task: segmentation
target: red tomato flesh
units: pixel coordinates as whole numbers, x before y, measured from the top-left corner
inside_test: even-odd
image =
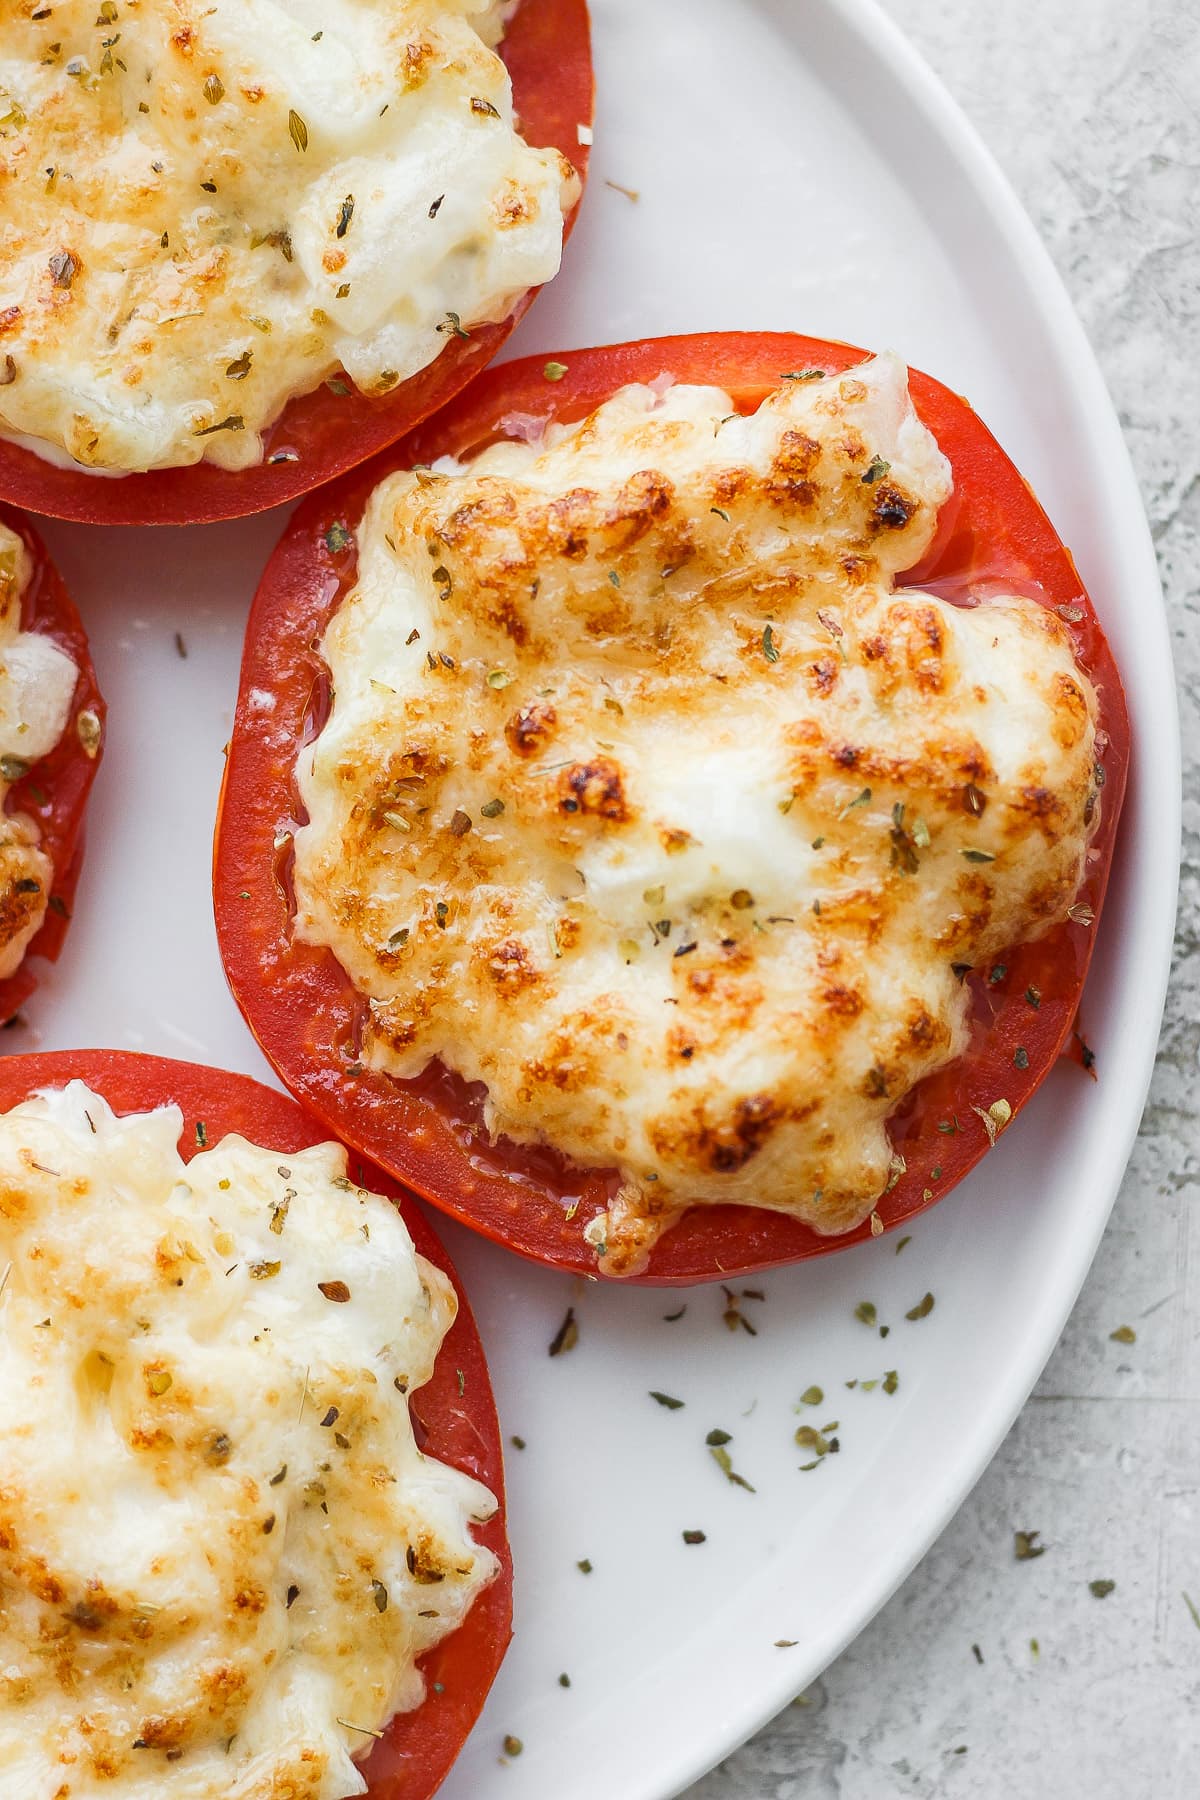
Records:
[[[291,401],[264,437],[263,462],[249,469],[229,471],[208,463],[108,478],[73,467],[59,468],[23,446],[0,439],[0,497],[45,515],[88,523],[144,525],[210,522],[253,514],[306,493],[373,456],[445,404],[489,364],[535,297],[533,290],[522,297],[505,320],[473,328],[468,339],[452,338],[434,362],[380,400],[361,394],[346,377],[340,394],[325,384]],[[500,48],[512,78],[514,102],[524,138],[537,148],[557,147],[585,179],[589,147],[578,142],[578,126],[590,124],[593,114],[593,82],[587,0],[523,0]],[[565,236],[574,224],[577,207],[566,220]]]
[[[41,540],[24,517],[0,507],[0,520],[23,539],[32,559],[32,576],[21,602],[21,629],[45,635],[71,657],[79,673],[64,733],[59,743],[8,790],[5,811],[24,813],[38,822],[41,846],[53,864],[54,875],[47,913],[17,972],[0,983],[0,1025],[11,1019],[37,986],[37,978],[28,965],[30,955],[57,960],[69,923],[83,855],[83,823],[87,798],[101,758],[105,706],[98,690],[87,638],[77,612]],[[92,756],[84,749],[77,726],[79,714],[91,710],[100,722],[101,740]]]
[[[287,857],[273,843],[302,816],[292,780],[296,750],[319,730],[329,682],[316,648],[327,621],[355,579],[355,545],[331,552],[325,538],[335,521],[356,528],[369,493],[387,473],[447,454],[466,458],[504,434],[504,418],[576,420],[626,383],[660,378],[724,386],[741,411],[753,410],[789,370],[849,368],[867,354],[855,347],[785,334],[724,333],[655,340],[555,355],[568,372],[551,384],[541,356],[491,370],[454,404],[354,477],[313,497],[296,515],[267,567],[250,616],[216,845],[215,902],[222,953],[233,992],[252,1030],[286,1086],[333,1129],[453,1216],[529,1258],[580,1273],[596,1274],[594,1255],[581,1234],[618,1185],[615,1171],[580,1170],[547,1150],[488,1142],[480,1127],[480,1096],[437,1065],[414,1082],[401,1082],[358,1064],[363,1005],[332,953],[293,940]],[[989,1131],[979,1113],[1003,1098],[1016,1115],[1043,1081],[1070,1035],[1099,920],[1126,777],[1130,734],[1122,688],[1107,642],[1069,554],[1027,485],[968,403],[929,376],[911,372],[913,403],[954,467],[955,489],[930,552],[905,580],[954,600],[1004,589],[1058,609],[1100,698],[1105,780],[1101,820],[1075,918],[971,975],[973,1036],[968,1054],[918,1086],[892,1116],[888,1129],[907,1168],[875,1208],[884,1229],[900,1227],[950,1190],[990,1147]],[[723,1278],[836,1251],[869,1235],[870,1223],[833,1239],[765,1208],[696,1206],[657,1244],[641,1281],[667,1285]],[[268,689],[278,698],[268,726],[247,704],[251,689]]]
[[[383,1171],[352,1156],[349,1173],[358,1184],[397,1200],[417,1251],[450,1276],[459,1298],[458,1316],[442,1347],[432,1379],[409,1404],[421,1447],[430,1455],[483,1481],[500,1503],[493,1520],[474,1527],[474,1538],[498,1555],[500,1571],[469,1612],[463,1625],[420,1661],[428,1692],[420,1708],[395,1716],[362,1765],[372,1800],[428,1800],[440,1787],[474,1723],[511,1639],[512,1573],[504,1519],[503,1459],[498,1422],[483,1348],[471,1310],[446,1253],[421,1212]],[[126,1052],[89,1050],[0,1058],[0,1110],[8,1110],[43,1087],[59,1088],[74,1077],[83,1080],[121,1115],[176,1102],[185,1116],[179,1147],[186,1161],[200,1149],[199,1136],[212,1146],[231,1131],[286,1155],[327,1140],[330,1135],[283,1095],[248,1078],[189,1063]]]

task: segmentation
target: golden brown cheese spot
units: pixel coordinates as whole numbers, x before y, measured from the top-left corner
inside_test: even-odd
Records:
[[[1057,743],[1064,750],[1075,749],[1092,728],[1092,708],[1089,702],[1091,697],[1085,690],[1081,680],[1071,673],[1060,671],[1055,678],[1055,694],[1056,702],[1054,731]]]
[[[495,196],[492,203],[492,217],[498,229],[508,230],[535,217],[535,208],[529,196],[521,185],[509,180]]]
[[[359,534],[359,584],[332,620],[324,645],[336,698],[330,720],[297,769],[309,823],[296,836],[297,931],[332,948],[371,1005],[365,1058],[405,1079],[438,1058],[484,1089],[488,1130],[620,1172],[621,1192],[590,1237],[609,1272],[628,1272],[686,1205],[733,1202],[785,1210],[825,1231],[843,1230],[868,1214],[890,1177],[887,1116],[915,1084],[962,1052],[968,999],[952,965],[977,962],[1061,919],[1077,890],[1096,817],[1095,697],[1055,616],[1027,600],[997,598],[966,609],[894,584],[927,551],[950,488],[947,466],[907,403],[902,366],[881,357],[846,379],[789,384],[745,418],[715,389],[630,389],[538,444],[499,442],[468,466],[393,476],[376,491]],[[394,746],[411,743],[416,724],[438,748],[437,791],[406,807],[404,833],[385,824],[396,797]]]
[[[514,998],[536,986],[541,978],[533,964],[527,947],[519,940],[510,938],[498,945],[492,955],[489,966],[494,983],[500,992]]]
[[[857,1018],[863,1010],[863,1000],[855,989],[839,983],[832,983],[821,990],[821,997],[827,1011],[833,1020],[847,1020]]]
[[[31,924],[39,922],[45,911],[46,898],[40,876],[28,873],[32,861],[27,855],[11,857],[21,873],[14,873],[0,889],[0,942],[9,943],[21,936],[28,937]],[[24,850],[26,846],[11,845],[3,847]],[[4,859],[0,849],[0,867]]]
[[[482,497],[467,505],[458,508],[437,527],[437,538],[449,548],[469,547],[485,534],[510,525],[517,520],[517,507],[514,498],[506,490],[485,490]]]
[[[808,672],[808,680],[814,696],[819,699],[828,696],[832,691],[838,679],[840,665],[833,656],[823,656],[809,666]]]
[[[877,528],[892,531],[900,530],[906,527],[916,510],[917,503],[893,483],[881,483],[876,487],[871,521]]]
[[[510,746],[517,754],[526,757],[542,750],[552,735],[557,722],[557,714],[553,706],[530,703],[519,710],[511,719],[505,729],[506,738]]]
[[[691,1117],[674,1124],[662,1120],[650,1131],[651,1141],[660,1157],[675,1157],[681,1153],[719,1174],[727,1174],[742,1170],[757,1155],[781,1117],[776,1102],[770,1095],[756,1094],[739,1099],[728,1117],[719,1121],[710,1121],[703,1106],[692,1106]]]
[[[611,758],[600,756],[586,763],[575,763],[561,773],[558,780],[559,808],[565,815],[580,814],[592,816],[615,823],[626,822],[629,817],[620,768]]]
[[[811,478],[823,448],[819,441],[798,430],[789,428],[781,434],[778,450],[772,460],[766,492],[772,503],[787,507],[795,506],[810,507],[817,496],[817,486]]]

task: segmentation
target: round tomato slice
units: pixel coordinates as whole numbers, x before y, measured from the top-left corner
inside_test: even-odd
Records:
[[[294,939],[286,834],[302,813],[292,780],[297,747],[321,728],[329,683],[317,649],[326,623],[356,575],[353,531],[374,486],[392,470],[450,455],[467,458],[504,434],[509,417],[525,435],[538,420],[578,420],[625,383],[663,378],[724,387],[741,411],[753,410],[789,371],[846,369],[867,354],[851,346],[785,334],[719,334],[654,340],[558,355],[566,373],[549,382],[543,356],[493,369],[447,410],[351,479],[312,498],[297,514],[268,565],[251,613],[216,844],[215,903],[222,954],[233,991],[258,1041],[288,1087],[339,1133],[452,1215],[529,1258],[582,1273],[597,1273],[583,1230],[615,1191],[616,1174],[569,1166],[551,1152],[486,1140],[477,1094],[436,1066],[415,1082],[400,1082],[356,1060],[363,1006],[333,954]],[[1069,554],[1020,474],[964,399],[915,370],[910,384],[916,409],[953,465],[955,486],[930,553],[905,579],[956,601],[1004,590],[1056,608],[1100,697],[1105,792],[1086,877],[1069,918],[1037,942],[1017,947],[988,971],[971,974],[973,1039],[966,1055],[916,1088],[888,1122],[903,1171],[859,1230],[831,1239],[766,1208],[696,1206],[659,1241],[640,1280],[665,1284],[729,1277],[838,1250],[876,1231],[904,1225],[964,1176],[1037,1089],[1070,1037],[1099,919],[1126,777],[1129,727],[1121,684],[1102,630]],[[276,698],[269,713],[251,702],[264,689]]]
[[[467,339],[452,337],[435,361],[380,400],[363,395],[346,377],[294,398],[264,436],[263,462],[251,468],[229,472],[207,463],[111,478],[53,464],[22,445],[0,439],[0,497],[46,515],[88,523],[143,525],[210,522],[253,514],[311,491],[384,449],[445,404],[489,364],[536,296],[534,290],[520,297],[504,321],[476,326]],[[514,102],[524,138],[538,148],[557,148],[586,179],[589,145],[580,143],[579,126],[589,127],[593,114],[593,80],[587,0],[522,0],[499,48],[512,78]],[[564,239],[575,221],[577,206],[565,221]]]
[[[84,811],[102,751],[105,706],[98,689],[84,628],[59,574],[29,522],[9,509],[0,508],[0,521],[23,539],[32,560],[32,575],[21,601],[21,629],[42,634],[57,644],[74,661],[78,675],[67,723],[59,743],[14,783],[8,791],[5,811],[30,816],[38,823],[41,847],[53,863],[54,877],[46,916],[25,955],[57,960],[67,930],[82,861]],[[0,985],[0,1025],[11,1019],[38,984],[26,961]]]
[[[428,1454],[481,1480],[498,1499],[498,1511],[488,1523],[473,1527],[476,1539],[497,1554],[501,1568],[458,1628],[420,1662],[428,1686],[425,1701],[412,1712],[396,1715],[362,1764],[371,1800],[428,1800],[442,1784],[477,1717],[511,1639],[512,1597],[511,1559],[505,1530],[502,1446],[486,1361],[474,1318],[446,1252],[418,1208],[409,1202],[400,1207],[417,1251],[449,1276],[458,1294],[459,1313],[444,1342],[431,1380],[409,1403],[420,1444]],[[40,1089],[60,1087],[75,1077],[84,1081],[120,1114],[178,1103],[185,1118],[179,1146],[185,1160],[230,1132],[286,1154],[326,1141],[329,1135],[287,1097],[248,1078],[189,1063],[129,1052],[85,1050],[0,1058],[0,1111],[7,1110]],[[397,1200],[408,1200],[380,1168],[351,1158],[351,1175],[358,1184]]]

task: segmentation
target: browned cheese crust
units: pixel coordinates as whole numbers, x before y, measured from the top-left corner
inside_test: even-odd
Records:
[[[371,1005],[367,1057],[402,1077],[438,1058],[486,1087],[488,1128],[520,1142],[549,1142],[583,1165],[618,1167],[624,1186],[597,1238],[610,1270],[636,1267],[659,1231],[688,1204],[731,1201],[787,1211],[830,1233],[863,1219],[890,1178],[886,1117],[918,1080],[962,1051],[967,999],[952,965],[978,962],[1062,919],[1078,888],[1096,815],[1094,696],[1059,618],[1031,600],[1001,597],[967,610],[895,584],[928,546],[950,485],[948,466],[910,408],[903,365],[881,357],[845,377],[786,385],[746,419],[715,389],[626,390],[577,426],[553,429],[541,445],[500,444],[465,469],[393,476],[375,494],[359,534],[359,584],[332,621],[325,644],[336,695],[331,721],[299,767],[310,823],[296,835],[299,931],[332,947]]]

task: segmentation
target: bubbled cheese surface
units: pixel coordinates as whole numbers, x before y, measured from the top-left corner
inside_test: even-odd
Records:
[[[619,1168],[624,1185],[598,1236],[612,1272],[635,1268],[658,1233],[689,1203],[735,1202],[786,1211],[828,1233],[860,1222],[886,1185],[891,1154],[886,1117],[915,1083],[964,1049],[968,993],[954,971],[1061,921],[1077,890],[1098,808],[1094,779],[1095,696],[1057,616],[1028,599],[1000,596],[966,609],[896,584],[931,543],[951,470],[911,406],[903,364],[885,355],[837,378],[786,382],[748,417],[717,389],[627,387],[579,425],[551,427],[541,443],[501,442],[464,468],[392,476],[374,492],[358,535],[359,582],[332,619],[324,643],[335,696],[331,719],[297,766],[308,823],[296,835],[297,931],[331,947],[371,1006],[365,1056],[401,1078],[437,1058],[486,1088],[486,1123],[496,1136],[555,1145],[579,1164]]]
[[[261,433],[292,396],[311,390],[341,365],[365,392],[383,394],[436,359],[456,328],[505,317],[516,297],[557,271],[564,215],[578,194],[577,178],[557,153],[529,148],[515,130],[508,74],[494,49],[504,9],[481,0],[188,0],[8,0],[0,14],[0,431],[54,459],[113,473],[209,461],[235,469],[261,460]]]
[[[0,524],[0,980],[14,973],[45,917],[54,871],[50,860],[39,846],[39,828],[27,814],[1,810],[10,786],[56,746],[66,729],[78,672],[71,658],[45,635],[21,630],[21,598],[30,580],[30,559],[21,538]]]
[[[455,1626],[495,1569],[491,1553],[472,1542],[468,1522],[495,1510],[484,1487],[417,1452],[404,1393],[425,1383],[456,1308],[451,1284],[417,1254],[394,1206],[349,1184],[342,1150],[329,1144],[285,1157],[232,1136],[183,1165],[177,1108],[115,1119],[105,1102],[76,1081],[0,1116],[0,1663],[0,1785],[7,1800],[331,1800],[365,1791],[357,1764],[393,1712],[420,1704],[424,1684],[413,1660]]]

